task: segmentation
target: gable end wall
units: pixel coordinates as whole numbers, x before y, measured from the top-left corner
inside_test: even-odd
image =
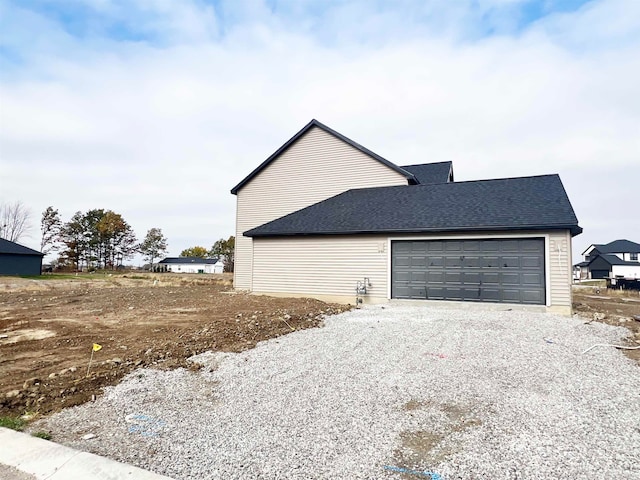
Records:
[[[243,236],[243,232],[290,213],[354,188],[407,185],[407,179],[399,173],[319,128],[313,127],[237,192],[236,243],[234,274],[234,287],[238,289],[253,290],[253,265],[254,245],[252,239]]]

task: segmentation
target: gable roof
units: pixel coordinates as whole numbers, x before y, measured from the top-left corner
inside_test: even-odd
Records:
[[[44,254],[38,251],[29,248],[14,242],[1,238],[0,239],[0,253],[3,254],[33,255],[44,256]]]
[[[444,162],[430,163],[424,164],[401,166],[402,169],[412,173],[415,177],[419,184],[429,184],[446,183],[453,180],[453,168],[451,160]]]
[[[217,258],[212,258],[190,257],[168,257],[157,263],[168,264],[215,264],[220,260]]]
[[[230,190],[232,194],[237,194],[240,189],[249,182],[301,137],[312,128],[316,127],[330,134],[395,171],[407,178],[409,183],[418,183],[413,174],[401,168],[336,131],[328,127],[315,119],[313,119],[304,127],[263,162],[238,184]]]
[[[617,253],[640,253],[640,244],[624,239],[620,239],[614,241],[607,244],[596,244],[592,245],[602,254]]]
[[[406,233],[507,230],[552,229],[570,229],[573,236],[582,232],[559,176],[549,175],[427,185],[382,187],[353,189],[245,232],[245,236],[254,237],[374,233]]]

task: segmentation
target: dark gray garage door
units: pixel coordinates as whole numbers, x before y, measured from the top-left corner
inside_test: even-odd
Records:
[[[520,239],[443,240],[423,241],[392,241],[392,298],[407,299],[430,299],[537,304],[545,304],[544,240],[540,238]]]

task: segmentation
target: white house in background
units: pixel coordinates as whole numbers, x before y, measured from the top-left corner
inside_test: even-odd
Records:
[[[584,261],[574,266],[580,279],[597,279],[621,277],[635,279],[640,279],[640,244],[625,239],[621,239],[605,244],[591,244],[583,253]]]
[[[223,273],[224,269],[224,262],[218,258],[181,257],[168,257],[158,262],[158,265],[166,268],[166,271],[176,273],[204,273],[208,274],[219,273]]]

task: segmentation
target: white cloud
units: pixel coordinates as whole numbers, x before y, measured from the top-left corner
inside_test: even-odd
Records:
[[[636,93],[640,78],[637,25],[627,18],[615,32],[597,25],[616,16],[624,2],[595,2],[572,14],[560,14],[541,20],[521,33],[461,41],[465,34],[450,35],[451,30],[464,29],[473,15],[469,8],[453,7],[439,16],[450,19],[434,32],[419,23],[402,26],[406,11],[387,17],[365,2],[310,18],[291,7],[286,18],[259,2],[235,8],[231,2],[217,9],[197,2],[158,2],[133,4],[131,22],[150,11],[146,32],[168,30],[161,43],[125,42],[99,37],[78,38],[68,35],[57,23],[24,11],[16,12],[23,29],[37,29],[40,40],[32,50],[12,42],[28,60],[0,82],[0,201],[21,200],[38,213],[51,204],[67,219],[77,210],[108,208],[123,214],[141,238],[150,227],[160,227],[169,238],[172,255],[193,244],[207,245],[234,233],[235,198],[228,191],[313,117],[398,164],[453,160],[457,180],[560,172],[585,232],[575,240],[576,246],[624,237],[640,242],[640,227],[630,222],[623,209],[612,213],[605,194],[634,191],[640,178],[640,101]],[[124,16],[124,2],[97,2],[91,7],[113,20]],[[347,32],[340,39],[326,40],[337,31]],[[296,18],[309,24],[289,24]],[[225,15],[234,22],[220,23]]]

